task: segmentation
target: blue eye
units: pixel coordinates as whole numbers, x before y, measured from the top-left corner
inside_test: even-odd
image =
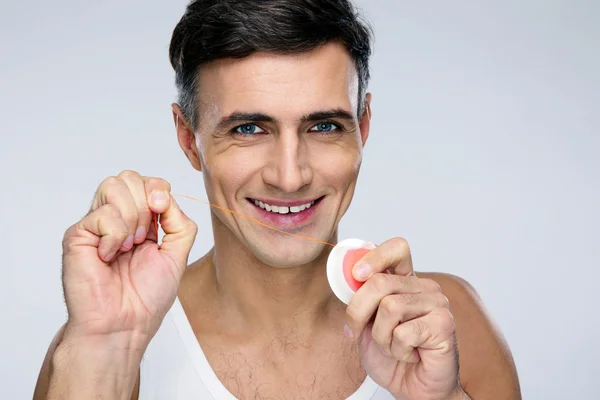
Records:
[[[238,126],[234,130],[235,132],[242,135],[251,135],[264,132],[264,130],[263,130],[256,125],[254,124],[246,124]]]
[[[330,122],[322,122],[312,127],[310,130],[312,132],[327,133],[336,130],[340,128],[335,124]]]

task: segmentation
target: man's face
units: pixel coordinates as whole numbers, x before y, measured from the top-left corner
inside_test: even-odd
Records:
[[[243,59],[217,61],[202,67],[199,73],[199,119],[192,156],[198,155],[209,199],[212,203],[245,215],[282,231],[326,241],[335,240],[338,223],[350,204],[361,163],[363,146],[368,136],[369,117],[365,115],[359,121],[356,115],[358,96],[358,79],[353,61],[342,46],[332,43],[308,53],[298,55],[256,54]],[[323,250],[324,245],[277,232],[235,214],[214,210],[219,219],[256,257],[267,264],[280,267],[300,265],[313,261]]]

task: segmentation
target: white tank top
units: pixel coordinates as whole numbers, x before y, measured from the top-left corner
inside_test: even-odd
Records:
[[[165,317],[161,326],[147,348],[140,366],[140,383],[139,400],[237,400],[221,382],[210,366],[200,346],[182,307],[177,297],[172,307]],[[386,390],[375,383],[368,375],[359,388],[346,400],[394,400],[393,396]]]

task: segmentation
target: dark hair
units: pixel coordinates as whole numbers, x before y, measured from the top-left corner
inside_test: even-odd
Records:
[[[169,49],[170,60],[175,72],[179,103],[185,116],[195,129],[197,128],[196,103],[195,99],[198,68],[204,63],[223,58],[242,58],[259,51],[272,52],[283,54],[295,54],[310,51],[329,42],[338,41],[344,45],[355,62],[359,81],[358,117],[364,112],[366,88],[370,77],[369,60],[371,53],[371,30],[369,24],[362,21],[355,8],[349,0],[192,0],[188,5],[184,14],[174,30]]]

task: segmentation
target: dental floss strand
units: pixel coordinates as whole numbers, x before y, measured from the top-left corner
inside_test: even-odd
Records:
[[[373,243],[358,239],[353,238],[344,240],[335,245],[331,243],[307,236],[297,235],[275,228],[244,214],[190,196],[179,194],[171,194],[177,196],[209,205],[214,208],[240,216],[269,229],[291,236],[306,240],[313,241],[333,247],[328,257],[327,264],[327,276],[329,284],[332,290],[337,297],[347,305],[355,292],[364,284],[355,280],[352,275],[352,267],[365,255],[376,247]],[[153,214],[153,223],[158,233],[158,219],[156,214]]]

